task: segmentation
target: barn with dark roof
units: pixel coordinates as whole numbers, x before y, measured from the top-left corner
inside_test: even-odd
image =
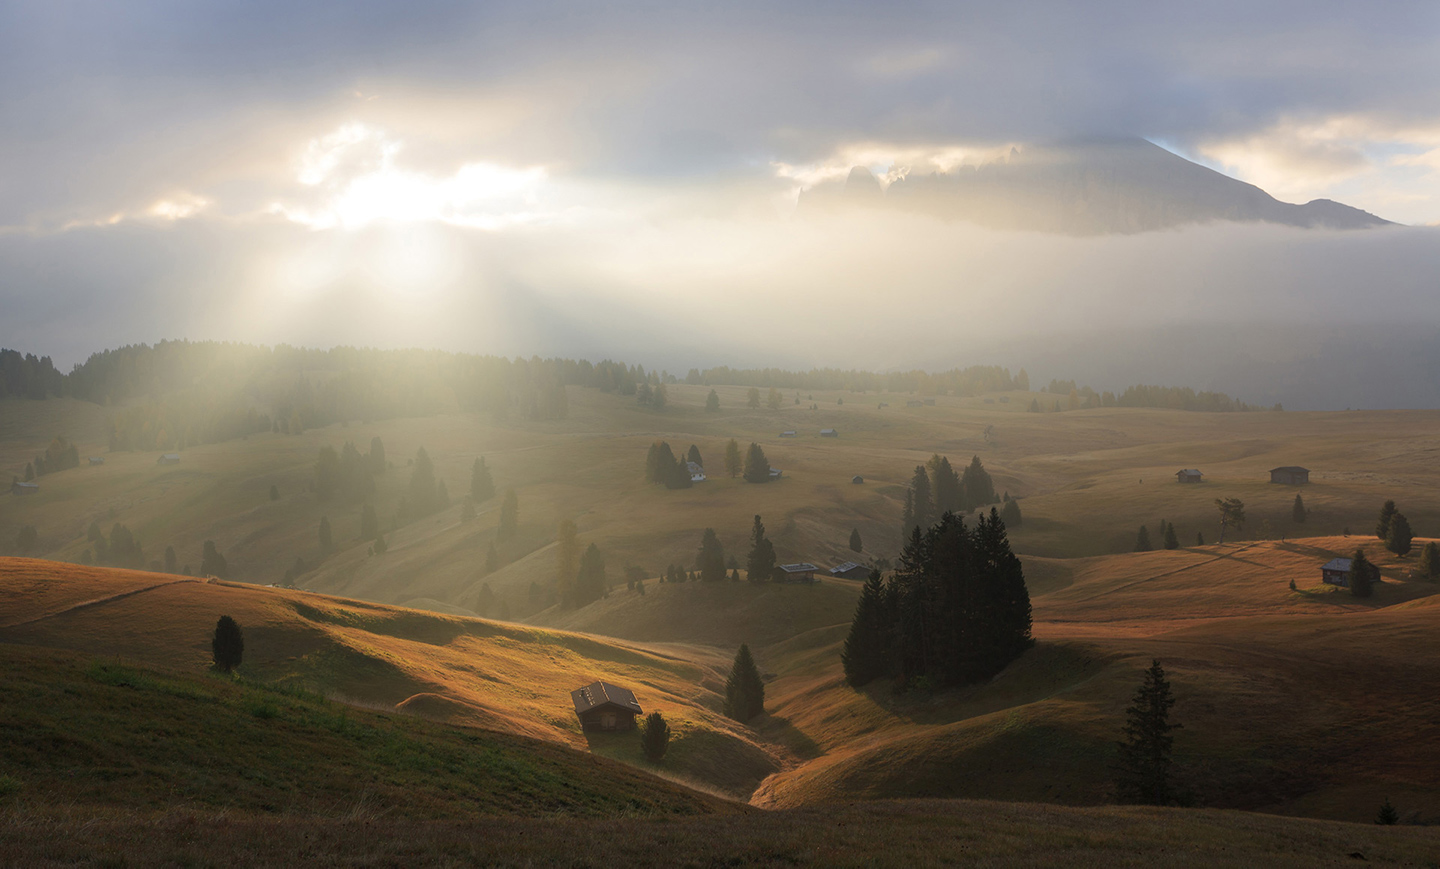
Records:
[[[603,681],[597,681],[571,692],[572,700],[583,730],[618,731],[636,729],[635,717],[643,712],[633,692]]]

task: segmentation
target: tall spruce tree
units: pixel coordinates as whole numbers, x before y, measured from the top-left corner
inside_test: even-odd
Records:
[[[1148,670],[1127,711],[1127,720],[1124,728],[1125,740],[1119,744],[1116,760],[1113,768],[1117,799],[1122,803],[1156,805],[1170,805],[1175,799],[1171,778],[1173,738],[1170,733],[1182,725],[1170,723],[1169,713],[1175,702],[1160,661],[1156,658]]]
[[[1425,544],[1422,550],[1418,566],[1420,574],[1427,579],[1434,580],[1440,577],[1440,548],[1434,540]]]
[[[1298,524],[1302,524],[1306,521],[1308,514],[1301,495],[1297,494],[1292,505],[1292,520]]]
[[[889,672],[890,635],[892,618],[888,611],[885,590],[879,570],[873,570],[863,588],[841,656],[847,682],[854,687],[860,687]]]
[[[1377,538],[1383,541],[1388,538],[1391,519],[1397,511],[1395,502],[1392,500],[1386,500],[1382,506],[1377,523],[1376,534]]]
[[[907,537],[916,527],[923,532],[935,523],[936,517],[928,473],[924,465],[916,465],[909,488],[910,520],[903,529]]]
[[[408,500],[415,517],[421,517],[431,514],[438,508],[437,497],[437,486],[433,463],[423,446],[418,449],[413,463],[412,474],[407,493]]]
[[[667,752],[671,734],[670,729],[661,712],[655,711],[646,717],[639,729],[640,740],[643,754],[651,763],[659,763]]]
[[[1352,556],[1352,563],[1348,578],[1349,589],[1352,595],[1357,598],[1369,598],[1373,593],[1373,585],[1379,581],[1379,570],[1366,557],[1362,549],[1357,549]]]
[[[228,578],[228,566],[225,559],[216,546],[213,540],[206,540],[203,545],[202,554],[202,561],[200,569],[202,576],[212,576],[222,579]],[[115,535],[112,531],[112,542]]]
[[[752,442],[748,449],[744,464],[743,480],[752,483],[766,483],[770,481],[770,465],[762,449],[758,443]]]
[[[164,569],[166,573],[174,574],[178,572],[178,558],[173,546],[167,546],[164,555]]]
[[[747,645],[742,644],[737,652],[726,686],[724,712],[726,716],[741,722],[746,722],[764,712],[764,686],[758,669]]]
[[[386,460],[385,449],[382,440],[378,435],[372,438],[370,449],[367,458],[371,473],[377,475],[383,473],[386,468]]]
[[[992,478],[984,468],[977,454],[961,476],[962,499],[961,508],[966,511],[994,503],[1000,500],[995,490]]]
[[[575,582],[575,606],[584,606],[605,596],[608,592],[605,562],[596,544],[591,543],[581,557],[579,570]]]
[[[692,444],[687,452],[686,461],[691,462],[703,468],[704,463],[697,445]]]
[[[1385,541],[1386,548],[1396,555],[1403,556],[1411,551],[1413,543],[1413,534],[1408,520],[1404,514],[1397,511],[1392,516]]]
[[[953,469],[947,457],[936,454],[926,463],[931,475],[931,489],[936,517],[946,512],[964,510],[961,478]]]
[[[767,537],[761,516],[756,514],[753,521],[751,536],[751,546],[746,563],[747,577],[750,582],[765,582],[771,578],[776,562],[776,557],[774,547]]]
[[[485,501],[493,497],[496,491],[492,475],[486,464],[484,457],[477,457],[472,466],[470,493],[473,499],[477,503]]]
[[[212,638],[212,653],[214,665],[221,672],[230,673],[242,663],[244,648],[243,632],[237,622],[229,615],[222,615],[218,620]]]
[[[1134,551],[1137,552],[1147,552],[1153,549],[1149,532],[1147,527],[1142,525],[1138,531]]]
[[[720,408],[719,398],[716,390],[712,388],[706,397],[705,412],[718,412]]]
[[[733,478],[738,476],[742,473],[744,465],[743,459],[737,441],[733,438],[728,441],[726,446],[724,463],[727,475]]]
[[[1021,510],[1016,499],[1010,499],[1005,501],[1000,514],[1002,520],[1008,528],[1020,528],[1023,524],[1023,519]]]
[[[863,542],[860,534],[857,529],[852,529],[848,544],[849,548],[853,551],[859,553],[863,551]]]
[[[702,581],[713,582],[723,581],[726,577],[726,569],[723,548],[713,528],[705,528],[696,563]]]
[[[1167,550],[1175,550],[1179,548],[1178,536],[1173,523],[1169,523],[1162,520],[1162,525],[1164,529],[1163,536],[1163,547]]]

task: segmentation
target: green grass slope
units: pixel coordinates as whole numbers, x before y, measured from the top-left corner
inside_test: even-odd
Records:
[[[0,707],[0,816],[82,813],[147,817],[183,809],[253,815],[348,817],[358,811],[405,819],[469,818],[477,814],[606,816],[734,811],[729,804],[668,783],[628,767],[551,743],[485,730],[438,725],[415,718],[352,708],[303,692],[281,690],[246,680],[165,672],[52,650],[0,644],[0,671],[5,675]]]

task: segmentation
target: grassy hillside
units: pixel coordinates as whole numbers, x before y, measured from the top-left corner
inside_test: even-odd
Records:
[[[218,615],[231,614],[245,630],[246,654],[242,672],[258,681],[310,690],[356,703],[527,736],[643,764],[634,734],[582,734],[570,703],[569,690],[601,678],[633,688],[646,711],[663,711],[674,732],[671,749],[659,773],[745,798],[764,777],[789,763],[789,750],[720,715],[727,655],[707,648],[650,646],[470,618],[452,617],[289,590],[187,580],[165,575],[82,567],[28,559],[0,559],[0,641],[68,650],[186,672],[204,672],[210,661],[209,637]]]
[[[0,825],[26,816],[51,817],[83,812],[98,817],[144,818],[184,809],[203,812],[338,818],[372,815],[401,819],[469,818],[476,814],[603,816],[737,811],[733,805],[665,782],[628,767],[551,743],[492,731],[444,726],[405,716],[356,709],[304,692],[279,689],[244,679],[163,671],[47,649],[0,644],[0,668],[5,674],[0,716],[6,736],[0,749]],[[29,861],[12,856],[0,860],[13,865]]]
[[[5,402],[0,437],[0,468],[14,474],[57,433],[79,441],[82,455],[106,455],[107,464],[46,475],[37,496],[0,496],[0,547],[11,547],[21,526],[35,525],[45,555],[77,562],[89,522],[127,524],[154,560],[173,545],[181,562],[198,569],[202,541],[215,539],[239,581],[276,583],[299,556],[312,568],[297,583],[314,591],[475,613],[486,582],[516,618],[544,610],[555,579],[554,531],[563,518],[577,521],[582,544],[598,543],[615,582],[631,564],[655,576],[670,562],[692,565],[703,528],[715,527],[728,554],[743,560],[751,518],[761,513],[782,558],[831,565],[855,556],[845,545],[853,528],[866,542],[864,557],[897,555],[904,486],[914,466],[938,451],[961,463],[979,454],[1000,489],[1020,497],[1025,520],[1012,534],[1018,552],[1057,559],[1130,551],[1138,527],[1171,520],[1187,545],[1201,532],[1216,542],[1215,497],[1244,498],[1251,518],[1243,539],[1366,531],[1383,499],[1396,497],[1420,534],[1440,528],[1439,415],[1431,412],[1279,413],[1212,414],[1123,408],[1038,414],[1023,413],[1033,395],[937,399],[935,407],[905,408],[903,395],[807,393],[778,410],[747,410],[742,388],[720,388],[722,412],[704,413],[705,387],[675,385],[665,411],[642,408],[626,397],[572,388],[567,420],[502,422],[467,414],[324,427],[297,436],[273,434],[187,449],[179,466],[156,466],[154,454],[102,452],[103,408],[69,400]],[[391,533],[389,553],[373,557],[357,539],[361,502],[320,501],[312,490],[317,450],[352,440],[365,449],[373,435],[382,437],[394,467],[380,477],[371,501],[384,521],[393,514],[408,482],[407,458],[425,445],[453,498],[466,491],[473,459],[484,454],[501,489],[516,487],[521,503],[519,539],[499,546],[500,568],[487,576],[484,563],[498,520],[498,497],[480,505],[477,520],[461,523],[459,505]],[[645,449],[659,437],[679,450],[698,445],[712,478],[690,490],[668,491],[642,483]],[[785,476],[772,485],[749,485],[723,476],[723,448],[729,438],[759,441]],[[1268,467],[1298,463],[1313,468],[1312,485],[1297,488],[1268,484]],[[322,515],[334,526],[335,552],[323,553],[316,533]],[[1207,482],[1183,487],[1172,475],[1180,467],[1200,467]],[[1298,491],[1312,513],[1302,526],[1291,519],[1291,502]],[[838,427],[837,439],[817,437],[820,427]],[[777,437],[786,428],[801,432],[796,440]]]

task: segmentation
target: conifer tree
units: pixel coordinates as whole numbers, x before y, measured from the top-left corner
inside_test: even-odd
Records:
[[[655,711],[646,717],[640,728],[640,738],[642,751],[647,759],[654,763],[659,763],[667,752],[671,731],[663,716],[659,711]]]
[[[967,511],[997,502],[999,498],[995,491],[992,478],[984,468],[977,454],[961,476],[961,509]]]
[[[422,517],[434,512],[438,507],[437,500],[437,484],[433,464],[424,446],[417,449],[408,490],[408,500],[416,517]]]
[[[726,578],[725,562],[723,548],[713,528],[705,528],[696,562],[701,580],[709,582],[721,581]]]
[[[666,386],[663,382],[655,385],[650,398],[650,405],[653,409],[660,410],[664,408],[668,402],[668,396]]]
[[[1376,534],[1377,538],[1383,541],[1387,539],[1389,535],[1390,522],[1396,512],[1396,506],[1393,500],[1384,501],[1377,524]]]
[[[1002,520],[1005,524],[1007,528],[1020,528],[1023,524],[1023,519],[1021,510],[1016,499],[1008,499],[1005,502],[1000,514]]]
[[[1204,546],[1206,545],[1204,537],[1202,531],[1197,531],[1196,542],[1196,546]]]
[[[1163,538],[1163,547],[1167,550],[1175,550],[1179,548],[1179,544],[1178,537],[1173,524],[1162,521],[1162,525],[1164,529]]]
[[[319,527],[318,533],[319,541],[322,551],[327,553],[331,550],[332,544],[332,530],[329,522],[328,517],[322,516]]]
[[[1399,821],[1399,813],[1391,803],[1387,796],[1384,801],[1377,814],[1375,822],[1378,825],[1396,825]]]
[[[518,496],[513,488],[506,490],[500,513],[499,525],[496,538],[503,543],[513,539],[518,531],[519,506]]]
[[[759,388],[752,387],[747,390],[747,408],[758,409],[761,403]]]
[[[931,478],[931,491],[933,496],[934,510],[937,517],[945,512],[965,510],[961,479],[951,466],[947,458],[935,453],[927,463]]]
[[[774,547],[767,537],[760,515],[754,515],[751,537],[751,548],[746,562],[747,577],[750,582],[764,582],[770,579],[776,563]]]
[[[857,528],[852,530],[848,544],[850,549],[855,552],[859,553],[863,551],[863,542]]]
[[[1171,779],[1173,737],[1169,733],[1182,725],[1169,723],[1169,713],[1175,702],[1159,660],[1154,659],[1127,712],[1127,721],[1123,731],[1127,739],[1119,744],[1117,758],[1113,768],[1117,798],[1121,803],[1156,805],[1170,805],[1174,800]]]
[[[201,576],[213,576],[223,579],[228,578],[228,567],[223,556],[218,550],[213,540],[206,540],[203,545],[201,569]],[[112,531],[112,541],[115,536]]]
[[[1434,540],[1426,543],[1422,549],[1418,567],[1421,575],[1431,580],[1440,579],[1440,548]]]
[[[686,456],[686,461],[691,462],[703,468],[704,463],[697,445],[692,444],[689,449]]]
[[[172,574],[177,573],[178,567],[178,558],[173,546],[167,546],[164,555],[164,568],[166,573]]]
[[[1379,578],[1379,571],[1374,565],[1370,563],[1361,549],[1357,549],[1352,557],[1352,563],[1348,578],[1349,588],[1352,595],[1357,598],[1369,598],[1373,592],[1373,585]]]
[[[484,568],[487,575],[492,573],[499,569],[500,565],[500,560],[498,551],[493,541],[488,547],[485,560]]]
[[[370,449],[367,457],[371,473],[377,475],[383,473],[386,468],[386,461],[385,450],[382,439],[378,436],[372,438]]]
[[[712,388],[706,397],[705,412],[718,412],[720,408],[719,398],[716,390]]]
[[[725,469],[727,474],[732,478],[739,476],[743,470],[743,461],[737,441],[733,438],[728,441],[726,446],[725,457]]]
[[[749,721],[764,711],[764,685],[757,667],[747,645],[742,644],[737,652],[726,686],[724,714],[728,717],[741,722]]]
[[[1292,520],[1298,524],[1303,524],[1306,520],[1308,514],[1301,495],[1297,494],[1292,505]]]
[[[874,569],[868,577],[859,600],[849,633],[842,649],[842,663],[848,684],[859,688],[889,671],[890,614],[886,610],[886,597],[880,571]]]
[[[1134,549],[1135,552],[1147,552],[1152,550],[1153,548],[1147,526],[1142,525],[1138,532]]]
[[[473,464],[470,487],[470,493],[474,501],[478,503],[488,500],[495,495],[495,488],[493,479],[483,456],[477,458]]]
[[[388,550],[388,544],[384,535],[380,534],[375,539],[373,545],[373,552],[377,555],[384,555]]]
[[[212,638],[212,653],[214,665],[221,672],[230,673],[242,663],[244,648],[243,632],[237,622],[228,615],[222,615],[218,620]]]
[[[584,606],[605,596],[608,592],[608,585],[604,560],[596,544],[591,543],[581,557],[579,570],[575,580],[575,606]]]
[[[1232,526],[1238,530],[1243,529],[1246,519],[1243,500],[1236,498],[1215,499],[1214,502],[1220,513],[1220,525],[1221,533],[1219,542],[1223,544],[1225,531]]]
[[[1404,514],[1396,511],[1391,518],[1387,535],[1385,541],[1386,548],[1397,555],[1404,556],[1412,550],[1413,535],[1410,525]]]
[[[911,514],[911,518],[903,530],[907,537],[914,528],[919,528],[922,532],[930,527],[936,521],[929,478],[925,466],[917,464],[909,487]]]
[[[783,402],[783,398],[778,389],[771,387],[768,392],[766,402],[768,408],[772,410],[778,410]]]
[[[748,450],[744,464],[743,478],[746,482],[755,483],[767,483],[770,479],[770,465],[762,449],[758,443],[752,442]]]

